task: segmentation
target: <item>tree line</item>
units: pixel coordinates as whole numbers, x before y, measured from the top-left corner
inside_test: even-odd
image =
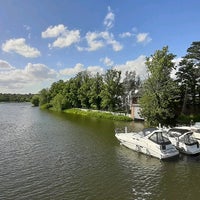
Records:
[[[30,102],[33,96],[33,94],[16,94],[4,93],[0,93],[0,102]]]
[[[157,51],[151,56],[146,58],[147,74],[147,78],[144,80],[137,76],[135,71],[127,71],[124,78],[119,70],[112,69],[107,70],[105,74],[101,75],[99,74],[93,75],[86,71],[78,73],[75,77],[65,81],[61,80],[52,84],[50,88],[41,90],[38,95],[34,95],[31,102],[35,105],[40,105],[41,107],[50,108],[59,111],[70,108],[82,108],[113,111],[121,111],[128,112],[131,100],[139,96],[139,102],[141,106],[141,113],[142,115],[150,125],[157,125],[158,123],[167,124],[171,124],[175,122],[180,115],[194,114],[199,112],[200,102],[200,41],[192,42],[191,46],[187,49],[187,53],[177,65],[174,62],[175,55],[169,52],[167,46]],[[176,70],[176,78],[171,77],[172,70]],[[135,94],[137,90],[139,93]]]
[[[43,107],[50,108],[59,111],[70,108],[81,108],[102,110],[115,111],[122,111],[127,110],[128,103],[127,99],[130,94],[140,87],[141,83],[140,77],[136,76],[136,72],[126,72],[125,77],[121,82],[122,77],[121,72],[113,69],[109,69],[104,75],[97,74],[93,75],[87,71],[80,72],[74,77],[67,81],[59,80],[58,82],[54,82],[49,89],[42,89],[38,95],[34,95],[31,102],[35,105],[39,105]]]

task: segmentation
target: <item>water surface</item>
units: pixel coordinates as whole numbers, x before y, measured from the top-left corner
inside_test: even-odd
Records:
[[[114,128],[128,125],[137,130],[143,129],[142,123],[133,123],[114,122],[107,120],[92,119],[71,115],[40,110],[28,104],[23,103],[19,104],[15,103],[0,103],[0,199],[11,200],[23,200],[37,199],[44,200],[48,199],[65,200],[117,200],[150,199],[154,200],[167,199],[200,199],[200,193],[199,187],[200,183],[200,175],[199,171],[200,161],[200,156],[190,157],[181,154],[180,159],[165,162],[132,151],[120,145],[114,136]]]

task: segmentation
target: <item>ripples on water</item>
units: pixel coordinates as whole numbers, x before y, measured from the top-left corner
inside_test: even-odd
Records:
[[[44,200],[49,199],[64,200],[62,199],[83,200],[114,200],[181,199],[199,199],[200,191],[199,193],[200,177],[199,170],[200,158],[181,155],[180,159],[168,162],[164,162],[132,151],[120,145],[114,136],[114,128],[127,125],[122,123],[115,123],[108,121],[89,119],[57,113],[42,111],[27,104],[0,104],[0,168],[0,199],[16,200],[39,199]],[[138,130],[141,128],[141,124],[128,124]]]

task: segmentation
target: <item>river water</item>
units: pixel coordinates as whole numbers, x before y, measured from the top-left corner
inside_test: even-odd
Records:
[[[114,135],[114,129],[128,125],[137,130],[141,130],[144,124],[138,123],[133,123],[115,122],[108,120],[91,119],[78,116],[64,114],[47,111],[43,111],[26,103],[0,103],[0,200],[32,200],[36,199],[41,200],[104,200],[145,200],[178,199],[182,200],[187,199],[191,200],[200,199],[200,156],[191,157],[182,155],[177,159],[169,161],[162,161],[132,151],[120,145]]]

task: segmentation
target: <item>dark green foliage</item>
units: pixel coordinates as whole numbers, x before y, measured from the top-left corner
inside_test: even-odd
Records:
[[[39,106],[39,95],[34,95],[31,100],[31,103],[35,106]]]
[[[60,111],[67,108],[85,108],[89,109],[91,108],[100,110],[101,109],[112,111],[121,109],[123,91],[123,87],[120,81],[121,77],[121,72],[114,70],[108,70],[105,76],[101,76],[97,73],[94,77],[89,72],[85,71],[79,73],[73,78],[65,82],[61,81],[61,80],[55,83],[53,83],[50,89],[45,89],[41,90],[39,94],[40,98],[40,106],[44,104],[48,104],[52,109]]]
[[[181,92],[182,106],[182,113],[186,113],[186,108],[187,104],[192,105],[192,109],[191,112],[194,112],[196,109],[200,104],[200,42],[193,42],[189,48],[187,50],[187,54],[183,58],[183,59],[179,64],[179,69],[177,73],[176,72],[177,78],[177,82],[179,83]]]
[[[178,124],[191,125],[191,121],[196,122],[200,122],[200,114],[198,115],[188,115],[180,114],[178,117],[177,122]]]
[[[176,83],[171,79],[170,74],[175,64],[171,61],[174,59],[175,55],[168,53],[168,47],[163,47],[163,49],[155,52],[155,54],[148,58],[147,57],[146,64],[148,69],[149,77],[145,82],[143,86],[143,92],[142,96],[140,100],[142,110],[141,111],[142,115],[147,121],[151,125],[157,125],[160,123],[166,125],[171,123],[175,116],[175,98],[178,93],[178,87]]]
[[[101,103],[102,99],[100,94],[101,94],[102,89],[103,85],[103,77],[101,76],[97,73],[96,76],[91,78],[90,80],[91,82],[91,86],[89,96],[89,102],[91,106],[91,108],[99,110],[101,109]]]
[[[121,78],[121,72],[116,70],[108,70],[105,75],[104,78],[104,84],[100,95],[102,99],[101,106],[103,109],[111,111],[114,111],[120,108],[121,107],[123,92],[124,92],[122,83],[120,82]]]
[[[91,79],[88,72],[86,71],[83,72],[79,74],[81,81],[80,88],[78,90],[78,99],[79,99],[81,103],[81,107],[84,108],[90,108],[90,100],[89,102],[90,89],[92,85],[90,84],[92,84]]]
[[[65,108],[65,104],[63,95],[59,93],[55,96],[54,97],[51,101],[51,104],[54,110],[57,111],[61,111]]]
[[[11,94],[7,93],[7,94],[0,93],[0,102],[30,102],[32,97],[33,97],[33,94]]]
[[[194,110],[199,107],[200,103],[200,42],[193,42],[186,55],[180,63],[179,69],[177,73],[177,79],[173,80],[170,76],[172,69],[175,69],[173,60],[176,56],[168,52],[168,47],[163,47],[163,49],[157,51],[151,56],[146,59],[146,65],[148,69],[148,78],[142,84],[139,76],[138,78],[135,71],[126,72],[124,80],[121,80],[121,72],[113,69],[107,70],[105,74],[103,75],[96,74],[95,76],[85,71],[79,73],[73,78],[65,82],[61,80],[52,84],[50,88],[41,90],[39,94],[39,101],[40,107],[53,109],[59,111],[70,108],[82,108],[102,110],[115,111],[120,110],[125,112],[129,112],[129,106],[133,98],[136,100],[141,97],[140,101],[142,109],[141,111],[143,116],[150,125],[158,125],[158,123],[167,124],[165,125],[175,123],[176,116],[180,114],[181,106],[183,111],[187,107],[187,113],[189,109],[192,114],[196,114]],[[135,91],[139,91],[140,91],[136,95]]]
[[[52,100],[57,94],[62,94],[63,92],[63,90],[65,86],[65,84],[63,80],[59,80],[58,82],[54,82],[51,86],[49,90],[49,97],[50,99],[48,100]]]
[[[42,89],[39,93],[39,104],[40,106],[44,104],[50,103],[50,94],[48,89]]]

